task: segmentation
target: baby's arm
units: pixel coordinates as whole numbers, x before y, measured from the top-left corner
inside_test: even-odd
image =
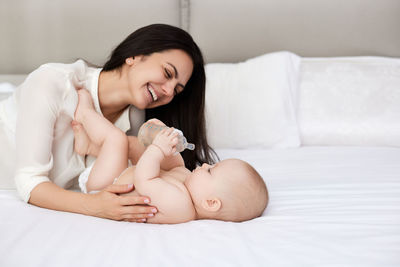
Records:
[[[146,148],[139,140],[136,136],[128,136],[129,146],[129,159],[131,160],[132,164],[136,165],[141,156],[144,152]],[[176,167],[180,166],[185,167],[184,162],[182,157],[180,153],[174,153],[173,155],[167,156],[162,160],[160,165],[162,170],[170,170]],[[166,125],[161,121],[157,119],[151,119],[147,121],[144,124],[151,123],[164,126]]]
[[[173,128],[169,128],[161,131],[156,137],[151,145],[147,147],[147,148],[139,160],[136,166],[136,179],[141,180],[136,182],[144,181],[160,177],[159,176],[161,163],[164,159],[164,158],[169,156],[176,152],[176,148],[175,147],[178,141],[177,137],[177,133],[173,132]]]
[[[176,152],[175,146],[178,142],[177,137],[177,133],[173,132],[173,128],[162,130],[157,136],[153,142],[146,150],[138,162],[136,166],[133,182],[137,191],[142,195],[148,195],[152,200],[152,204],[158,207],[158,212],[156,216],[147,221],[151,223],[178,223],[188,221],[194,219],[194,211],[191,199],[185,187],[181,182],[177,182],[173,179],[168,181],[168,180],[160,178],[160,164],[164,158],[170,156]]]

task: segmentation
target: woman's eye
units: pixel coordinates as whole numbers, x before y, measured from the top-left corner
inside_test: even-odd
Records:
[[[166,78],[170,79],[171,77],[172,79],[172,75],[165,67],[164,71],[165,69]]]

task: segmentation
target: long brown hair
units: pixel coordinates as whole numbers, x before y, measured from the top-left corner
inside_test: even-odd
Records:
[[[139,55],[149,55],[152,53],[172,49],[179,49],[185,51],[191,58],[193,62],[193,71],[184,91],[175,96],[173,100],[168,104],[151,109],[146,109],[146,120],[152,118],[156,118],[164,122],[167,125],[182,130],[188,141],[195,144],[196,148],[194,151],[185,150],[182,154],[187,168],[191,170],[195,168],[198,164],[206,163],[213,164],[218,157],[214,150],[208,145],[206,134],[206,126],[204,110],[205,102],[205,83],[206,81],[203,56],[199,48],[190,35],[185,31],[181,29],[170,25],[162,24],[153,24],[137,30],[131,34],[121,43],[115,48],[110,57],[103,67],[103,71],[109,71],[121,68],[127,58]]]

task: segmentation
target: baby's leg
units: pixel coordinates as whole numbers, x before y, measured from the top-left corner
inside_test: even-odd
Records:
[[[101,147],[96,145],[91,141],[83,127],[80,123],[74,120],[71,124],[74,134],[74,149],[76,153],[82,156],[90,155],[91,156],[98,157],[99,153]]]
[[[100,190],[113,183],[114,178],[119,176],[122,171],[127,168],[128,162],[128,141],[127,136],[123,132],[102,116],[95,111],[90,94],[87,90],[82,89],[77,91],[78,92],[79,100],[75,115],[75,120],[82,124],[83,127],[91,141],[96,145],[101,147],[94,165],[88,179],[87,186],[88,191],[96,190]]]

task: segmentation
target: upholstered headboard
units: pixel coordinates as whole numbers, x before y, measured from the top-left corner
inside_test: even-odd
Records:
[[[377,55],[382,56],[400,56],[400,1],[396,0],[272,0],[196,0],[190,2],[190,21],[189,30],[202,48],[208,61],[218,61],[225,62],[238,61],[267,52],[287,50],[304,57]]]
[[[202,49],[207,62],[235,62],[268,52],[283,50],[288,50],[305,57],[326,56],[349,56],[368,55],[400,57],[400,1],[396,0],[231,0],[111,0],[15,0],[0,2],[0,74],[27,74],[45,62],[71,62],[80,57],[99,65],[104,63],[112,49],[130,33],[140,27],[153,23],[166,23],[181,27],[189,31]]]

